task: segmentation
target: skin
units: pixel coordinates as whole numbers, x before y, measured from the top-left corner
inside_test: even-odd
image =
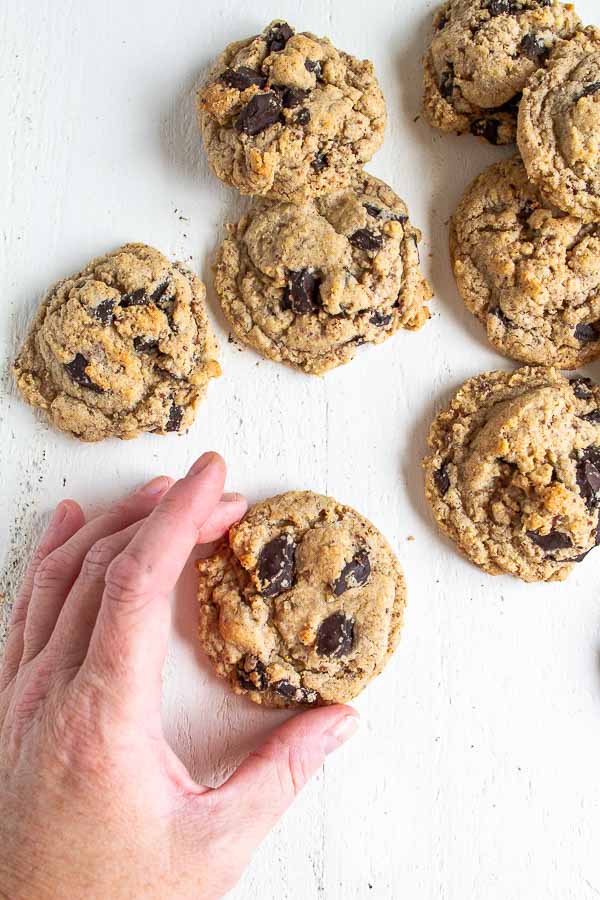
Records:
[[[350,707],[336,706],[304,712],[287,721],[217,790],[196,783],[167,744],[161,726],[161,672],[166,653],[170,621],[169,596],[195,544],[215,540],[243,515],[247,504],[239,495],[223,494],[226,466],[216,453],[206,453],[176,482],[161,476],[87,524],[80,506],[70,499],[59,504],[31,564],[14,607],[7,644],[0,669],[0,897],[12,900],[100,898],[218,898],[235,885],[253,852],[327,756],[357,730],[357,716]]]

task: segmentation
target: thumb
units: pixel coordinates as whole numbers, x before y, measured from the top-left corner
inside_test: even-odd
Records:
[[[223,806],[236,808],[236,822],[243,836],[252,843],[252,849],[258,845],[290,805],[308,781],[323,765],[326,755],[334,751],[357,731],[359,720],[358,714],[350,707],[338,705],[309,711],[296,715],[274,731],[264,745],[250,755],[233,775],[217,792]]]

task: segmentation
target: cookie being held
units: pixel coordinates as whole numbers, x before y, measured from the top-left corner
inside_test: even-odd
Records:
[[[231,529],[228,541],[209,559],[199,561],[200,641],[219,675],[227,679],[232,689],[259,704],[275,707],[317,706],[350,701],[383,669],[398,644],[406,599],[405,583],[399,564],[385,539],[367,519],[330,498],[306,491],[286,493],[254,505],[239,524]]]
[[[450,231],[451,256],[458,287],[466,305],[485,325],[489,341],[504,355],[523,362],[574,369],[600,356],[600,224],[584,224],[581,219],[564,213],[548,203],[527,176],[522,160],[516,156],[489,167],[470,185],[452,219]]]
[[[544,64],[553,46],[558,39],[571,37],[580,22],[572,4],[549,0],[449,0],[435,13],[430,47],[424,60],[424,116],[431,125],[446,132],[470,133],[484,138],[492,144],[507,144],[515,141],[518,106],[521,94],[529,77]]]
[[[432,291],[420,272],[418,248],[421,233],[410,224],[406,206],[386,184],[362,172],[349,188],[304,204],[257,202],[238,224],[229,228],[230,235],[218,253],[215,286],[224,311],[239,339],[265,356],[312,374],[321,374],[352,359],[361,344],[380,343],[402,328],[417,329],[430,317],[426,304]]]
[[[219,375],[218,348],[206,315],[204,285],[196,275],[178,263],[172,263],[156,249],[138,243],[125,245],[118,250],[93,260],[80,272],[57,283],[43,300],[14,366],[18,389],[29,404],[44,410],[53,425],[85,441],[97,441],[109,437],[132,438],[145,431],[161,434],[186,431],[194,420],[196,410],[210,380]]]
[[[600,387],[583,378],[567,379],[554,368],[524,368],[514,372],[490,372],[468,380],[434,421],[429,436],[430,455],[425,459],[426,495],[439,526],[469,559],[491,575],[510,573],[528,582],[562,580],[600,541]]]
[[[549,60],[546,71],[536,72],[524,92],[519,114],[517,140],[529,177],[551,203],[588,223],[600,221],[600,28],[588,27],[577,32],[573,39],[558,43]]]
[[[371,63],[337,50],[328,39],[305,33],[296,33],[286,22],[274,21],[259,35],[229,45],[221,56],[207,83],[197,96],[198,119],[210,165],[216,176],[242,193],[298,202],[337,190],[349,184],[356,171],[370,159],[382,144],[386,118],[385,103]]]

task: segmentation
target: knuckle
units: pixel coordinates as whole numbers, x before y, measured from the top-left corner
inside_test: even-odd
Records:
[[[114,556],[114,545],[111,538],[102,538],[92,545],[85,558],[82,569],[83,577],[91,581],[103,580],[106,573],[107,568],[110,564]]]
[[[277,780],[282,795],[296,797],[305,786],[310,776],[310,767],[305,753],[297,746],[284,742],[275,736],[262,748],[253,754],[268,764]]]
[[[137,554],[129,548],[123,551],[111,562],[106,571],[105,582],[105,589],[109,599],[119,602],[129,602],[139,597],[145,593],[149,573],[148,566],[144,564]]]
[[[34,574],[34,588],[38,590],[45,590],[53,587],[57,584],[63,581],[66,569],[71,565],[71,559],[69,553],[62,547],[60,547],[50,553],[41,560]]]

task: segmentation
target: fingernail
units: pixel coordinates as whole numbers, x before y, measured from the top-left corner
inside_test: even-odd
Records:
[[[61,501],[57,507],[54,512],[49,523],[49,527],[57,527],[62,524],[68,514],[69,508],[67,504]]]
[[[359,725],[359,720],[357,716],[349,714],[340,719],[331,729],[324,734],[324,747],[325,753],[329,754],[338,748],[357,732]]]
[[[140,489],[140,493],[146,496],[158,496],[166,492],[170,487],[172,483],[171,479],[165,476],[159,476],[152,480]]]
[[[222,495],[221,500],[223,502],[230,503],[243,502],[244,498],[242,494],[231,492],[227,492]]]
[[[206,469],[219,458],[217,453],[211,451],[203,454],[193,465],[188,472],[188,476],[194,476],[199,474]]]

